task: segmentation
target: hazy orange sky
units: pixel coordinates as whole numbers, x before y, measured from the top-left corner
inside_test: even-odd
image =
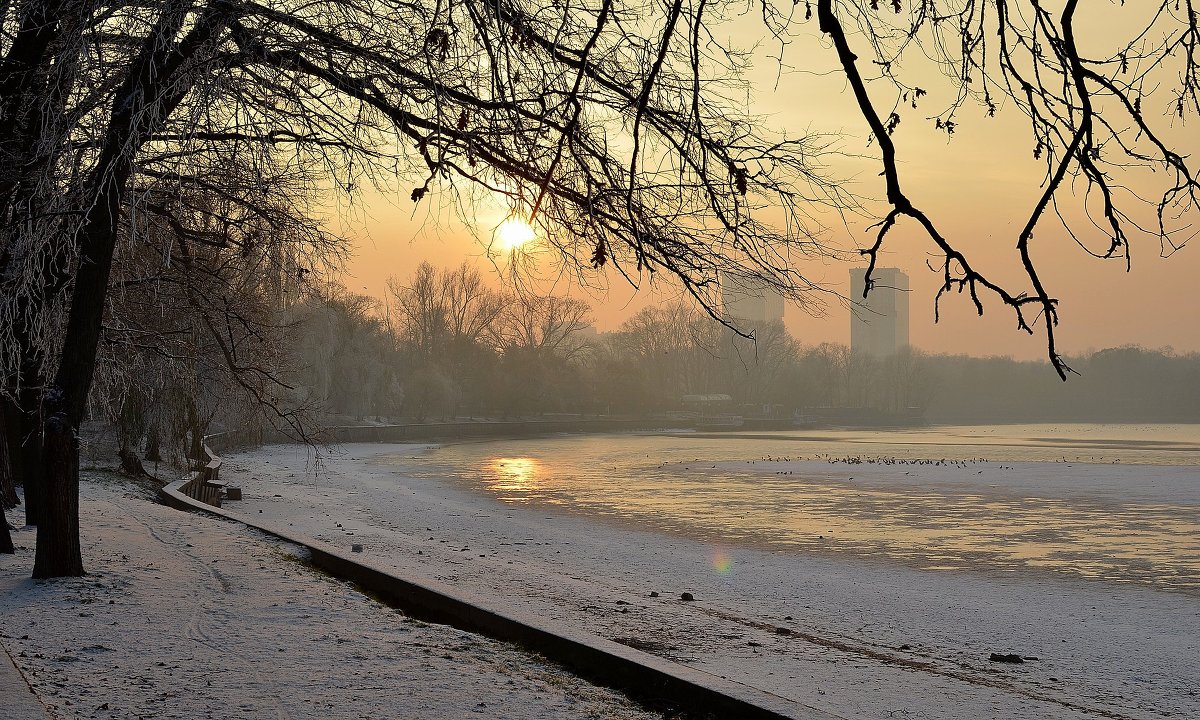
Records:
[[[902,109],[903,120],[895,135],[906,191],[984,273],[1022,288],[1015,239],[1040,189],[1044,166],[1033,159],[1029,128],[1013,109],[1002,107],[998,118],[986,118],[983,110],[969,105],[957,117],[959,129],[951,141],[928,120],[950,89],[945,83],[928,77],[929,96],[917,111]],[[1200,352],[1199,247],[1187,247],[1168,259],[1160,258],[1158,242],[1148,239],[1132,246],[1133,269],[1126,274],[1123,260],[1101,261],[1086,255],[1049,216],[1040,225],[1032,247],[1050,293],[1060,299],[1059,344],[1065,355],[1127,344]],[[363,196],[331,212],[331,226],[355,239],[355,254],[347,266],[346,286],[353,291],[382,297],[388,276],[407,277],[421,260],[448,267],[471,257],[490,273],[493,264],[454,213],[428,198],[416,207],[408,198],[412,183],[402,181],[394,191]],[[1036,358],[1045,357],[1044,337],[1016,332],[1012,311],[985,296],[986,315],[979,319],[964,296],[943,299],[941,323],[933,324],[933,300],[940,277],[925,266],[927,259],[937,264],[932,242],[910,225],[893,234],[881,264],[903,268],[911,277],[912,344],[927,351]],[[835,54],[815,39],[815,24],[809,25],[812,37],[802,38],[786,55],[790,67],[774,88],[777,67],[763,56],[752,78],[756,92],[751,108],[794,136],[807,131],[843,134],[841,149],[850,154],[871,154],[865,126],[843,80],[834,72]],[[674,286],[633,290],[619,280],[610,281],[607,295],[589,294],[563,279],[554,290],[586,297],[594,305],[597,328],[610,331],[643,306],[677,297]],[[823,317],[810,317],[796,308],[788,308],[786,323],[793,334],[805,343],[849,342],[849,309],[832,302]],[[857,176],[856,191],[876,198],[884,194],[877,161],[848,160],[836,166],[838,173]],[[848,265],[831,262],[804,267],[805,274],[842,293],[848,292]],[[866,227],[878,218],[854,218],[849,228],[835,226],[828,240],[853,248],[868,243]],[[505,215],[500,207],[480,208],[474,216],[479,233],[486,237]],[[1200,134],[1193,128],[1175,129],[1184,154],[1200,149]],[[892,104],[882,85],[872,89],[883,108]],[[744,46],[753,41],[741,25],[731,30]]]

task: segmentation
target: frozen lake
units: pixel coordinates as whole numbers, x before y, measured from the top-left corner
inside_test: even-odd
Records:
[[[436,448],[416,460],[406,455],[381,458],[410,475],[446,478],[510,504],[550,505],[576,513],[734,545],[850,554],[907,563],[923,569],[1043,570],[1200,594],[1200,426],[1011,425],[877,432],[849,431],[706,434],[687,433],[564,437],[457,444]]]

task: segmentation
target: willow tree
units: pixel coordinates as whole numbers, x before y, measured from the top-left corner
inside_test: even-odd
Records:
[[[47,477],[45,517],[40,525],[35,576],[82,573],[78,542],[77,441],[108,310],[113,262],[148,210],[142,180],[192,176],[193,158],[220,147],[262,165],[268,189],[276,167],[300,167],[317,182],[352,193],[370,181],[409,183],[414,203],[436,192],[466,199],[475,191],[501,197],[513,214],[538,225],[582,279],[613,270],[634,282],[665,275],[719,318],[719,280],[725,272],[750,278],[804,304],[820,289],[804,275],[808,257],[835,253],[820,242],[818,217],[856,204],[856,197],[830,178],[828,137],[779,135],[745,110],[747,55],[723,42],[725,23],[751,13],[775,39],[803,31],[812,3],[750,4],[708,0],[339,0],[242,2],[238,0],[30,0],[0,7],[0,147],[17,171],[0,178],[6,223],[0,243],[0,361],[8,397],[15,388],[37,388]],[[1194,113],[1196,15],[1189,3],[1165,2],[1110,60],[1084,59],[1073,40],[1074,1],[1054,15],[1038,0],[927,0],[918,3],[818,0],[815,12],[878,144],[891,207],[868,254],[872,259],[901,215],[918,221],[945,255],[943,291],[966,289],[981,311],[985,291],[1014,308],[1020,327],[1032,331],[1031,312],[1044,314],[1050,359],[1065,373],[1054,344],[1055,301],[1042,285],[1028,250],[1033,228],[1073,173],[1112,199],[1110,255],[1128,249],[1128,224],[1106,167],[1138,162],[1164,168],[1177,180],[1159,204],[1161,219],[1194,205],[1194,182],[1185,162],[1150,126],[1143,107],[1178,87],[1180,114]],[[1049,168],[1045,194],[1018,239],[1030,287],[1007,289],[988,279],[904,193],[891,136],[899,119],[889,99],[870,93],[855,52],[866,52],[899,97],[921,94],[901,79],[903,57],[917,49],[943,62],[964,101],[1005,99],[1028,112]],[[954,128],[953,106],[938,118],[948,133]],[[1157,70],[1159,91],[1143,96]]]

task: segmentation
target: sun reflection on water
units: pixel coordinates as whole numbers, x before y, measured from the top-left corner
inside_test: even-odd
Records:
[[[543,472],[542,462],[533,457],[501,457],[492,459],[489,465],[490,473],[487,483],[489,490],[503,494],[505,500],[527,500],[540,489]]]

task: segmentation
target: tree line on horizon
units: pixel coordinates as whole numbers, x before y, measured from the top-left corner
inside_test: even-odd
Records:
[[[420,422],[469,418],[534,417],[548,413],[643,415],[683,411],[685,395],[730,395],[721,412],[788,418],[829,409],[867,409],[883,415],[916,410],[925,421],[944,423],[1033,422],[1200,422],[1200,354],[1126,346],[1069,357],[1081,376],[1064,385],[1047,373],[1045,362],[906,351],[888,359],[855,356],[846,345],[834,343],[805,344],[788,334],[780,322],[758,326],[750,340],[713,321],[699,308],[677,300],[645,308],[608,333],[597,333],[591,325],[590,308],[583,300],[499,291],[487,287],[478,271],[465,262],[456,268],[437,269],[425,262],[407,279],[390,279],[384,300],[353,294],[334,284],[292,309],[297,323],[297,380],[300,397],[342,422],[371,421]]]

